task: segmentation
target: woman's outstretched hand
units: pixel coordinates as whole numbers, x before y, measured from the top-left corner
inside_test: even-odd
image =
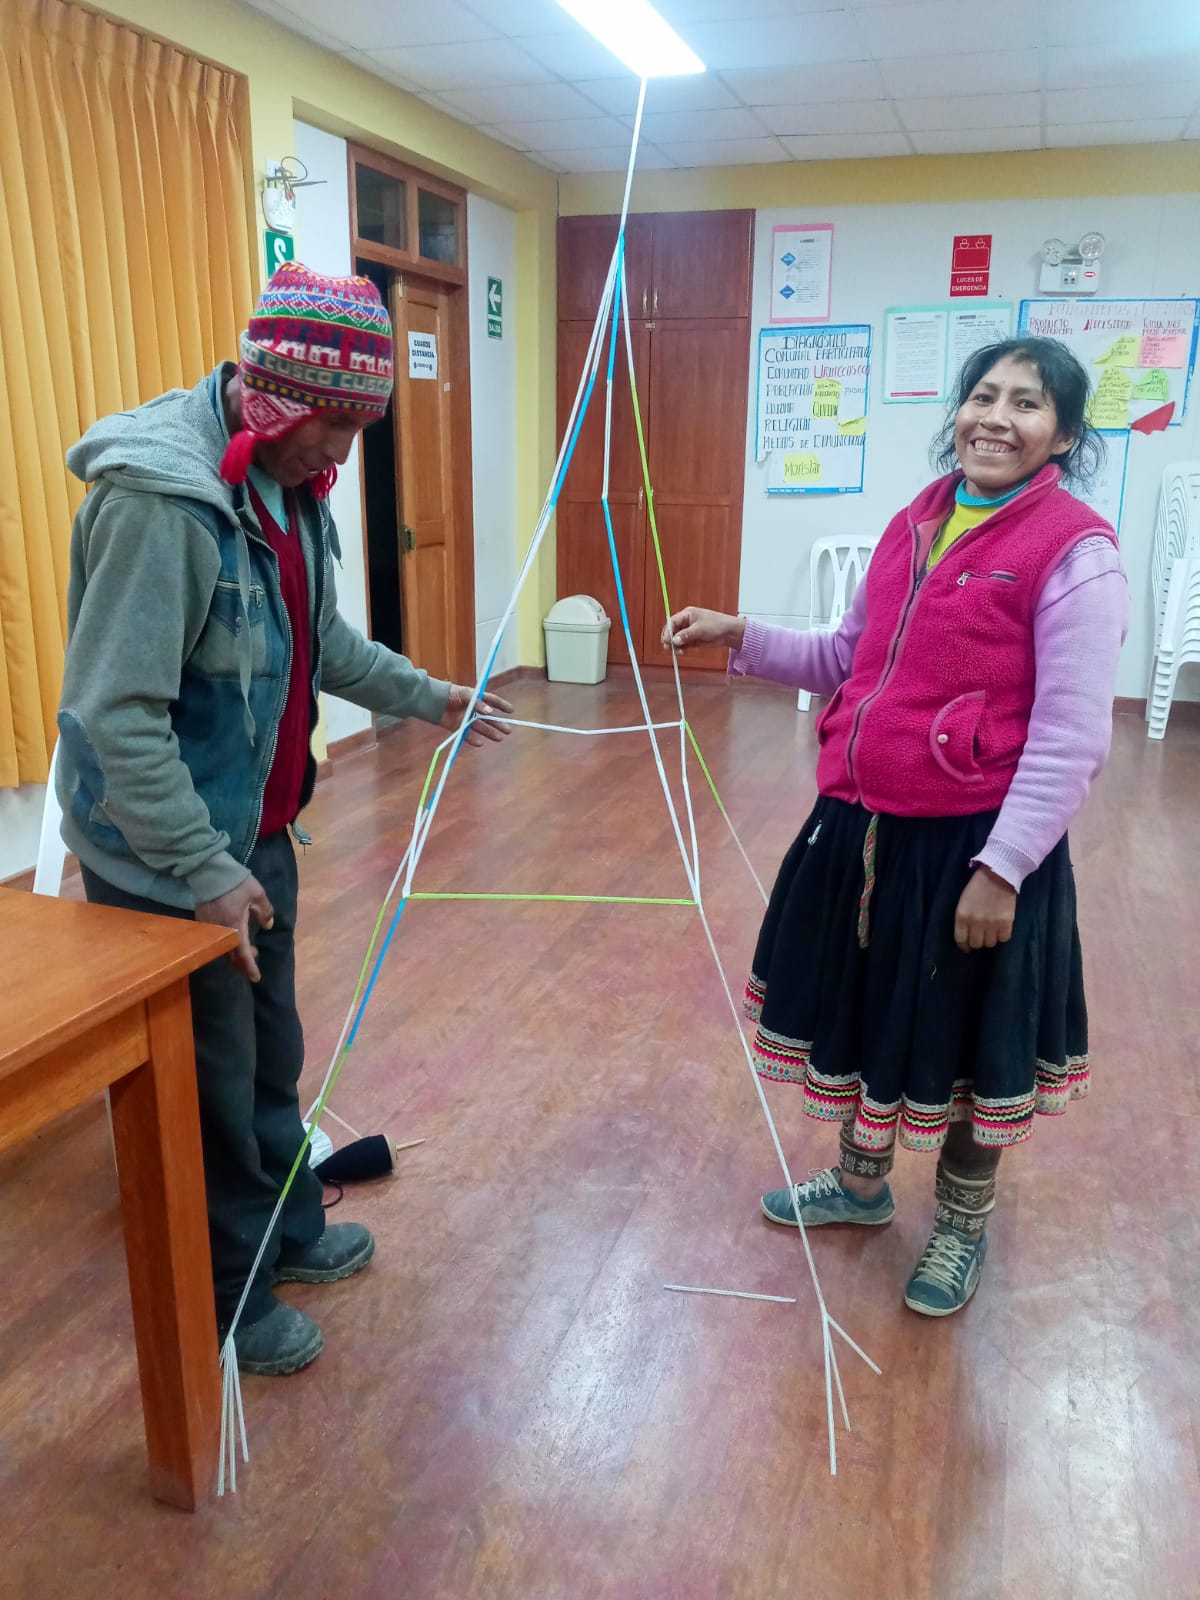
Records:
[[[663,648],[682,651],[699,646],[711,645],[724,646],[734,650],[741,650],[745,633],[745,618],[702,608],[689,606],[674,614],[664,627],[661,637]]]

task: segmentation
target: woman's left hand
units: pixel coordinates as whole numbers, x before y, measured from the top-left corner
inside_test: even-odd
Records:
[[[958,903],[955,919],[955,941],[959,949],[966,952],[993,948],[1010,940],[1012,935],[1018,893],[1012,886],[985,867],[978,867],[972,876]]]

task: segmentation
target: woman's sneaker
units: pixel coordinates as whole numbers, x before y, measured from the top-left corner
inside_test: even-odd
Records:
[[[873,1200],[864,1201],[843,1188],[840,1182],[840,1167],[814,1171],[806,1182],[763,1195],[761,1203],[762,1212],[769,1220],[784,1225],[797,1226],[796,1212],[797,1207],[806,1228],[833,1223],[851,1223],[863,1225],[880,1225],[892,1221],[895,1209],[890,1189],[887,1183]]]
[[[944,1316],[952,1314],[966,1305],[977,1287],[986,1253],[986,1233],[973,1240],[945,1224],[939,1224],[935,1229],[906,1288],[905,1303],[910,1309],[927,1316]]]

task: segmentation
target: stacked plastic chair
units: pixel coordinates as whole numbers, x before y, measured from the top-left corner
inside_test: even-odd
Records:
[[[1200,461],[1171,465],[1164,470],[1153,549],[1152,582],[1155,607],[1155,644],[1147,706],[1148,734],[1151,739],[1163,739],[1182,664],[1200,661]]]
[[[852,539],[832,537],[814,541],[810,556],[810,602],[809,631],[834,631],[851,605],[856,588],[863,578],[870,559],[878,543],[877,539]],[[832,575],[832,601],[829,613],[825,615],[822,604],[822,583],[823,569],[828,564]],[[812,697],[807,690],[799,690],[798,709],[805,712],[810,709]]]

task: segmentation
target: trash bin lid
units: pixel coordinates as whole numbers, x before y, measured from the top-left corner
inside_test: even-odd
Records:
[[[607,615],[599,602],[590,596],[580,594],[563,598],[552,607],[545,618],[546,622],[556,624],[596,624],[607,620]]]

